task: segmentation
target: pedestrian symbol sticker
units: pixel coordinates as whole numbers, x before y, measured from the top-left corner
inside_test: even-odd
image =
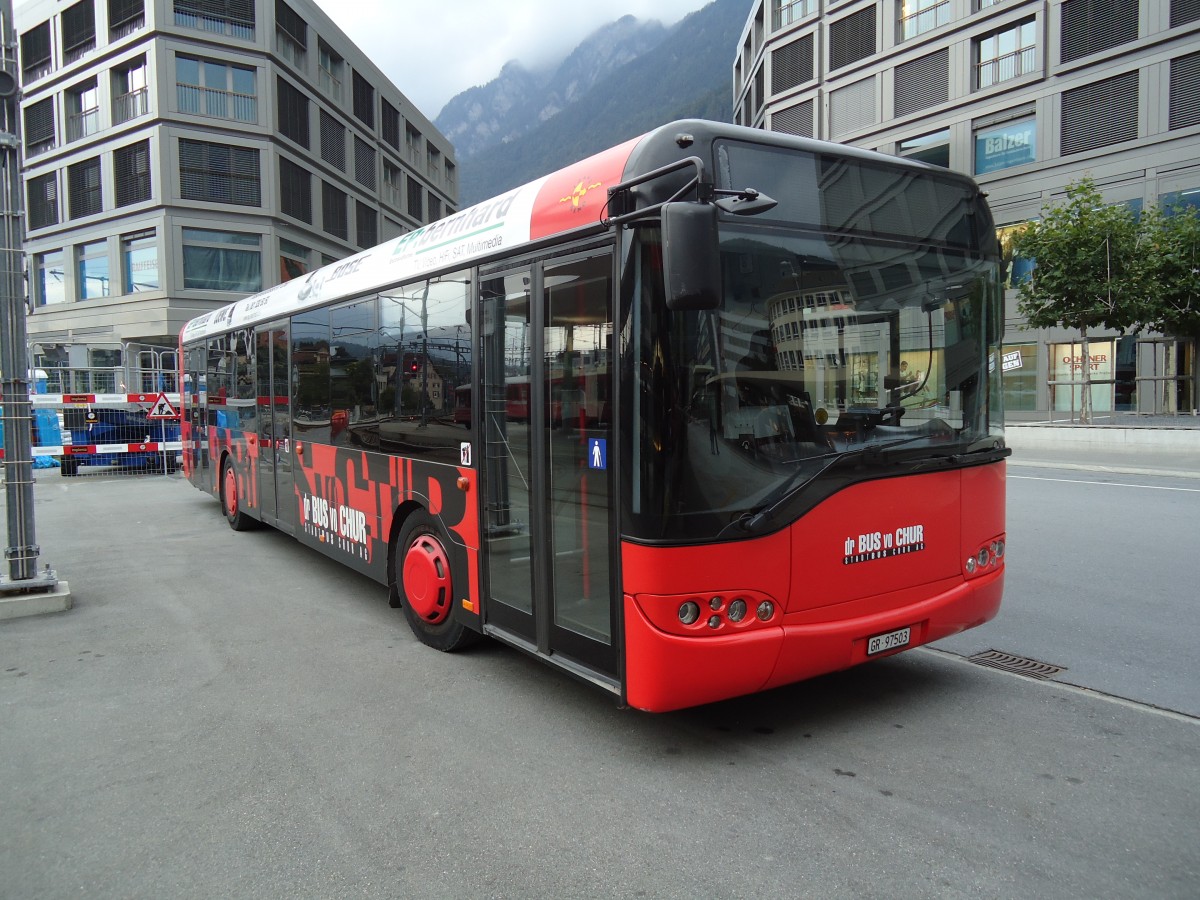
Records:
[[[598,438],[590,438],[588,444],[588,468],[595,470],[605,470],[607,467],[607,443],[606,439]]]

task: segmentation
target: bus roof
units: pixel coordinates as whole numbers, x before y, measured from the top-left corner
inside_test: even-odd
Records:
[[[281,318],[343,298],[347,299],[460,265],[466,265],[537,240],[597,225],[602,221],[610,188],[630,176],[630,168],[644,172],[686,155],[694,134],[701,142],[722,136],[815,152],[836,152],[839,156],[887,161],[889,165],[924,169],[953,180],[957,173],[907,160],[825,142],[715,122],[686,120],[670,123],[503,194],[361,252],[190,320],[181,332],[181,341],[187,342],[242,327]]]

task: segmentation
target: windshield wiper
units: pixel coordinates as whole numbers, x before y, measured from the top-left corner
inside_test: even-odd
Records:
[[[729,527],[736,525],[747,531],[754,531],[765,521],[771,519],[777,510],[799,491],[837,464],[850,459],[858,459],[871,464],[882,461],[883,451],[929,438],[927,433],[886,442],[865,445],[851,449],[809,458],[805,461],[826,460],[823,465],[801,480],[808,468],[799,468],[791,474],[756,507],[746,512],[724,529],[718,537],[722,536]]]

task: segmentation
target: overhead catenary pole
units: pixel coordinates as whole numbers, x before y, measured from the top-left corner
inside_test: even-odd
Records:
[[[5,491],[8,537],[4,555],[8,574],[0,573],[0,619],[70,608],[70,595],[64,583],[60,583],[48,566],[40,573],[38,569],[39,548],[35,541],[33,506],[32,409],[30,398],[26,338],[25,283],[22,264],[23,233],[19,151],[19,88],[15,32],[12,22],[12,0],[0,0],[0,379],[2,385]]]

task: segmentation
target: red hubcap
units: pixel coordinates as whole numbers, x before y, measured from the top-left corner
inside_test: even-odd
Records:
[[[432,624],[438,624],[446,619],[450,611],[451,579],[448,561],[444,550],[438,541],[428,534],[417,536],[410,545],[404,560],[403,569],[404,592],[413,611],[422,619]]]
[[[236,477],[232,467],[226,469],[224,481],[224,486],[225,502],[227,515],[231,516],[236,515],[238,508],[238,501]]]

